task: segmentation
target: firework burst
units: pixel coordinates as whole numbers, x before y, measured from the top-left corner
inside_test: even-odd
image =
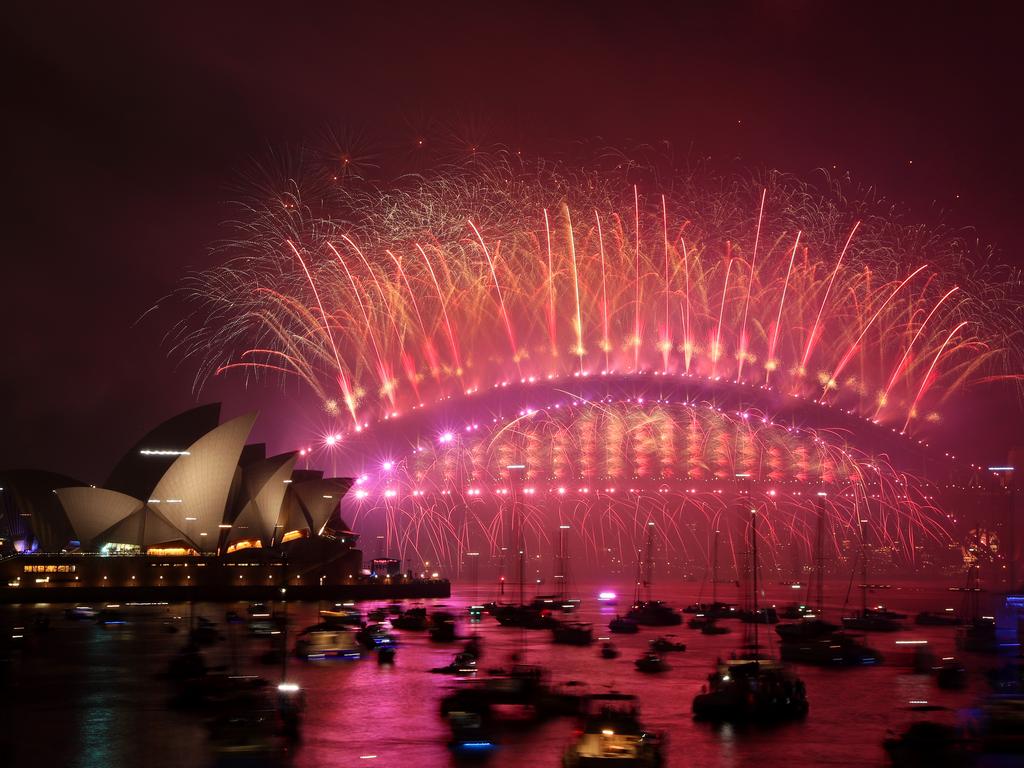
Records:
[[[499,154],[380,187],[350,178],[331,185],[316,168],[302,175],[317,182],[262,183],[244,201],[222,264],[190,278],[185,290],[196,307],[181,349],[202,361],[200,376],[241,374],[302,380],[349,436],[422,409],[512,383],[573,381],[649,375],[746,389],[749,397],[796,398],[917,436],[942,419],[943,408],[958,391],[997,378],[1016,378],[1021,325],[1009,275],[971,262],[961,241],[897,223],[876,205],[849,203],[834,189],[824,196],[776,173],[759,180],[706,178],[682,173],[660,182],[620,159],[607,171],[582,172]],[[428,527],[433,551],[468,545],[468,517],[452,522],[454,498],[439,491],[455,482],[459,504],[474,483],[498,489],[512,434],[534,445],[534,477],[549,484],[587,479],[682,481],[733,477],[746,461],[764,481],[794,480],[847,487],[844,520],[860,520],[857,504],[872,495],[867,487],[897,489],[878,535],[906,549],[911,530],[927,519],[926,491],[908,491],[906,477],[893,469],[882,477],[875,461],[823,436],[793,445],[766,432],[709,427],[692,413],[620,410],[611,415],[567,408],[560,419],[526,431],[496,418],[486,440],[459,458],[420,454],[408,467],[405,488],[420,493],[407,509],[388,501],[389,531],[403,529],[410,547]],[[619,449],[592,461],[594,441],[617,440]],[[475,523],[496,547],[498,522]],[[685,437],[665,438],[667,424]],[[648,434],[637,444],[618,436]],[[789,532],[806,538],[795,522]]]

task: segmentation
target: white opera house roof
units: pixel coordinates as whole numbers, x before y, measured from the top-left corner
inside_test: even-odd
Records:
[[[251,412],[219,424],[219,404],[198,407],[164,422],[140,440],[119,462],[103,487],[78,484],[51,489],[60,505],[49,504],[31,489],[17,496],[17,509],[5,510],[6,517],[28,518],[38,547],[51,551],[75,546],[84,551],[120,552],[179,551],[202,553],[226,552],[249,547],[271,547],[296,538],[319,536],[328,527],[342,532],[348,529],[338,516],[339,502],[353,482],[347,478],[323,478],[320,472],[295,469],[297,456],[295,452],[266,457],[264,446],[246,444],[257,415]],[[14,490],[19,487],[19,473],[2,473],[5,483]]]

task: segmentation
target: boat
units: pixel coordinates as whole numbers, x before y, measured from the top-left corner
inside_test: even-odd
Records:
[[[481,712],[495,706],[515,706],[528,708],[538,716],[567,709],[568,703],[565,699],[570,695],[557,692],[548,682],[547,670],[537,666],[514,664],[509,670],[496,670],[486,677],[461,681],[461,685],[441,700],[441,715],[447,718],[452,711]]]
[[[494,736],[492,735],[491,712],[489,707],[485,706],[478,710],[451,710],[446,717],[451,733],[448,745],[455,755],[464,758],[486,759],[496,747]]]
[[[895,632],[904,629],[903,624],[896,620],[881,614],[877,614],[869,608],[857,612],[850,616],[843,617],[841,621],[844,628],[859,631],[882,632]]]
[[[331,659],[358,659],[361,655],[358,644],[352,631],[339,629],[316,629],[304,631],[296,641],[295,654],[298,658],[308,661],[315,661]]]
[[[425,631],[428,627],[428,622],[426,609],[421,607],[407,609],[391,620],[391,624],[394,628],[406,631]]]
[[[751,722],[768,723],[798,719],[806,715],[809,707],[803,682],[788,667],[765,655],[758,643],[759,623],[752,623],[744,631],[744,643],[737,654],[728,661],[719,660],[699,694],[693,700],[692,709],[694,718],[714,722]],[[755,511],[749,517],[750,557],[749,571],[750,581],[750,610],[755,616],[758,612],[758,558],[757,515]]]
[[[997,625],[994,617],[988,616],[980,616],[957,628],[956,639],[956,646],[958,650],[977,653],[998,653],[1002,649],[997,634]]]
[[[665,740],[663,734],[647,731],[639,721],[639,708],[635,697],[612,693],[588,697],[587,711],[577,732],[579,736],[564,750],[562,762],[563,768],[586,768],[601,766],[628,766],[638,768],[657,768],[663,764],[663,751]]]
[[[550,609],[541,609],[531,605],[504,604],[495,607],[492,614],[499,623],[504,627],[539,630],[551,629],[555,623],[555,619],[552,615]]]
[[[607,660],[618,658],[621,654],[615,645],[609,641],[603,641],[601,647],[600,654],[603,659],[609,659]]]
[[[920,612],[915,616],[915,624],[921,626],[958,626],[963,623],[959,616],[958,617],[952,608],[948,608],[941,612],[932,612],[928,611]]]
[[[681,625],[683,620],[680,614],[661,600],[642,600],[634,603],[626,617],[640,625],[647,626],[676,626]]]
[[[653,640],[649,641],[649,646],[652,651],[656,653],[675,652],[684,652],[687,646],[681,642],[677,642],[672,640],[667,637],[660,637]]]
[[[233,712],[216,717],[209,722],[209,735],[215,766],[264,765],[276,765],[285,756],[284,748],[276,731],[277,726],[275,714],[271,709],[254,709]]]
[[[441,643],[454,642],[456,638],[456,628],[455,617],[452,613],[445,611],[435,611],[430,618],[429,636],[431,641]]]
[[[552,629],[552,641],[557,644],[562,644],[584,646],[593,644],[593,628],[591,623],[577,622],[556,622]]]
[[[557,586],[556,594],[549,596],[545,596],[545,604],[550,596],[554,608],[564,613],[571,613],[577,610],[581,604],[581,599],[570,597],[570,581],[568,537],[570,526],[566,525],[560,525],[558,531],[558,548],[555,559],[556,569],[554,576],[554,581]]]
[[[96,618],[97,610],[91,607],[79,605],[65,610],[65,618],[72,620],[91,620]]]
[[[706,621],[724,618],[734,618],[736,614],[736,606],[719,600],[717,589],[719,581],[719,543],[720,531],[716,529],[714,533],[714,542],[712,550],[711,578],[712,592],[712,598],[710,602],[700,602],[684,607],[683,613],[697,615],[687,623],[692,628],[698,629],[703,627]]]
[[[638,671],[646,673],[659,673],[668,670],[669,666],[659,654],[652,652],[646,652],[636,659],[634,663]]]
[[[103,627],[118,626],[127,624],[127,620],[122,613],[114,609],[107,608],[100,611],[96,614],[95,620],[98,625]],[[212,643],[214,640],[210,640]]]
[[[936,682],[939,688],[945,690],[961,690],[966,687],[968,679],[967,671],[963,664],[953,657],[944,657],[940,660],[940,664],[934,669],[936,677]]]
[[[809,615],[815,615],[815,610],[806,605],[793,603],[785,606],[779,614],[780,619],[793,620],[799,620],[803,619]]]
[[[389,646],[394,646],[397,642],[397,638],[391,633],[386,625],[378,623],[369,624],[356,631],[354,637],[359,644],[368,649],[374,649]]]
[[[1018,755],[1024,752],[1024,696],[1017,694],[992,694],[981,701],[981,743],[986,752],[1008,753]]]
[[[323,610],[319,611],[320,618],[323,623],[334,626],[359,626],[363,624],[361,612],[355,609],[353,604],[337,604],[334,610]]]
[[[840,630],[839,625],[815,617],[813,618],[806,618],[794,623],[777,624],[775,630],[783,642],[807,641],[829,636]]]
[[[737,610],[736,615],[742,623],[753,624],[766,624],[773,625],[779,623],[779,617],[777,611],[773,606],[754,610],[748,609]]]
[[[609,628],[612,633],[623,634],[636,634],[639,630],[639,624],[634,620],[630,618],[616,615],[609,623]]]
[[[884,606],[880,605],[870,609],[867,604],[867,594],[869,589],[880,588],[881,585],[873,585],[868,582],[868,557],[869,551],[866,538],[866,529],[862,527],[861,532],[861,544],[858,556],[861,562],[861,571],[862,581],[860,585],[861,597],[861,609],[853,614],[842,618],[843,628],[851,630],[877,632],[895,632],[903,629],[902,620],[908,618],[906,614],[890,611]]]
[[[828,635],[782,641],[780,648],[780,656],[783,661],[800,663],[819,666],[866,666],[881,663],[882,659],[881,654],[864,644],[855,636],[845,632],[835,632]]]
[[[958,768],[972,764],[970,746],[952,725],[930,721],[919,721],[911,724],[898,736],[894,734],[884,739],[883,746],[894,768],[915,768],[927,766],[937,768]]]
[[[708,619],[700,628],[701,633],[705,635],[720,635],[728,633],[731,631],[729,628],[718,624],[716,620]]]
[[[478,669],[477,663],[478,661],[477,656],[464,652],[455,655],[450,663],[447,666],[431,668],[430,672],[436,674],[467,675],[472,675],[476,673]]]
[[[707,684],[693,700],[693,714],[696,719],[717,722],[772,722],[799,719],[807,714],[809,707],[803,682],[784,666],[770,659],[763,659],[756,658],[742,658],[719,663],[715,671],[709,676]]]
[[[683,616],[662,601],[651,599],[654,565],[654,540],[655,528],[653,522],[649,522],[647,526],[645,553],[644,559],[637,562],[637,577],[634,601],[626,617],[639,625],[648,626],[677,626],[682,624]],[[641,599],[641,588],[644,594]]]
[[[692,604],[685,607],[682,612],[686,614],[694,614],[708,618],[714,619],[735,618],[737,614],[737,609],[735,605],[715,600],[707,603],[701,602]]]
[[[247,605],[246,611],[249,616],[254,619],[263,619],[270,618],[271,614],[270,610],[266,603],[262,602],[252,602]]]

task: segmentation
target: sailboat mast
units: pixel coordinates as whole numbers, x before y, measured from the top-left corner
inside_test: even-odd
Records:
[[[646,548],[646,555],[644,579],[645,594],[645,598],[649,603],[652,597],[651,592],[653,572],[653,544],[654,522],[649,520],[648,524]]]
[[[861,529],[862,579],[861,591],[862,597],[862,616],[867,617],[868,567],[868,550],[867,539],[866,520],[860,520]]]
[[[760,655],[759,642],[759,625],[760,618],[758,612],[758,556],[756,522],[756,510],[751,509],[751,526],[752,548],[752,577],[753,591],[754,645],[755,659],[759,660]]]
[[[568,552],[567,541],[569,526],[564,524],[559,526],[559,546],[556,579],[559,583],[557,593],[557,595],[563,603],[568,599]]]
[[[719,550],[719,537],[720,531],[716,529],[714,532],[714,546],[712,558],[712,605],[717,604],[718,562]]]
[[[815,589],[816,615],[820,618],[823,612],[824,576],[824,532],[825,510],[825,492],[818,492],[818,513],[816,527],[815,560],[815,576],[816,580]]]

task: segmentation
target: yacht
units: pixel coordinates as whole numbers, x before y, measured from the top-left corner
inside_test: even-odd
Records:
[[[664,737],[659,733],[647,731],[639,721],[639,710],[635,697],[619,694],[605,694],[591,697],[588,703],[588,712],[584,718],[575,741],[566,748],[562,762],[564,768],[584,768],[603,766],[627,766],[639,768],[656,768],[663,764]]]
[[[693,701],[693,713],[696,719],[720,722],[771,722],[798,719],[806,716],[809,707],[803,682],[785,667],[771,660],[758,658],[742,658],[719,663],[715,671],[709,676],[707,684]]]
[[[361,655],[354,633],[348,630],[336,629],[314,629],[303,632],[296,641],[295,652],[297,657],[306,661],[315,661],[331,659],[358,659]]]

